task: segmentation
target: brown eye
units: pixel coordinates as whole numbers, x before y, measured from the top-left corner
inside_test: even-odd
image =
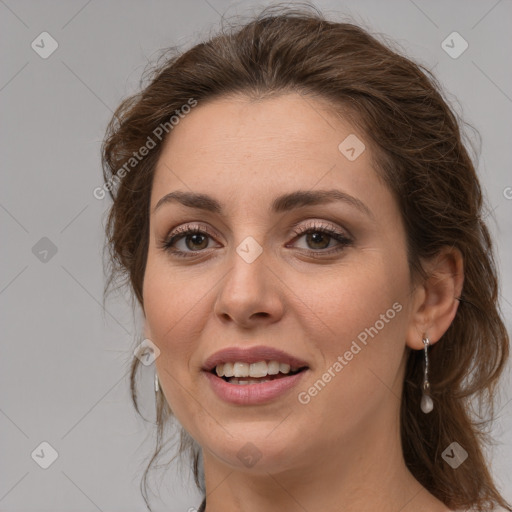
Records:
[[[193,253],[198,253],[209,247],[210,240],[214,237],[204,229],[201,229],[197,227],[191,228],[189,226],[185,226],[174,231],[160,246],[165,251],[177,256],[184,257],[193,256]]]
[[[331,254],[342,250],[353,243],[353,240],[347,236],[342,232],[336,230],[330,227],[314,224],[295,230],[294,232],[297,236],[296,241],[303,239],[306,245],[298,248],[320,255],[325,254]]]
[[[208,245],[208,238],[204,234],[194,233],[195,234],[188,235],[184,237],[186,246],[191,250],[205,249]]]
[[[326,249],[329,245],[332,240],[332,237],[323,232],[317,231],[305,234],[307,243],[311,249]]]

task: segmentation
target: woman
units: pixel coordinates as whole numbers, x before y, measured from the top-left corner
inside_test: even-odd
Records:
[[[226,31],[161,64],[142,92],[122,102],[109,126],[103,149],[105,184],[113,199],[107,230],[112,266],[109,285],[116,276],[125,275],[144,313],[146,345],[154,348],[158,431],[156,457],[161,447],[163,427],[174,415],[181,426],[181,451],[191,452],[197,486],[205,493],[202,511],[378,510],[388,512],[511,509],[494,485],[483,452],[483,429],[473,418],[468,398],[492,407],[494,390],[508,357],[508,336],[497,307],[497,280],[490,237],[482,216],[482,193],[455,116],[441,96],[439,85],[427,70],[388,48],[355,24],[326,21],[317,11],[273,8],[241,27]],[[132,394],[136,408],[135,377],[141,360],[135,356],[132,366]]]

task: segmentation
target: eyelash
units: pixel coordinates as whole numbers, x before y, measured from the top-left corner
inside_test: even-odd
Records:
[[[319,257],[340,252],[353,244],[353,240],[341,232],[329,227],[313,222],[301,228],[294,228],[293,232],[297,238],[308,234],[317,233],[325,234],[340,243],[335,249],[325,250],[301,249],[307,252],[310,256]],[[160,248],[169,253],[175,256],[184,258],[193,257],[204,250],[186,252],[176,249],[173,247],[176,242],[184,237],[197,234],[204,235],[214,238],[214,235],[206,228],[192,227],[185,225],[172,232],[170,236],[161,243]]]

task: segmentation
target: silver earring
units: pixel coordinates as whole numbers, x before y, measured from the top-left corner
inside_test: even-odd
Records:
[[[154,381],[154,385],[155,393],[158,393],[160,389],[158,375],[156,369],[155,370]]]
[[[427,414],[432,411],[434,406],[433,401],[430,395],[430,384],[428,378],[428,348],[430,341],[428,337],[423,338],[424,347],[425,361],[424,367],[424,371],[423,390],[421,401],[421,409],[423,413]]]

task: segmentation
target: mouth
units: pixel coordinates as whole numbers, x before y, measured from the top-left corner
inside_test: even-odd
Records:
[[[215,353],[206,359],[202,368],[207,384],[214,394],[223,401],[235,405],[260,405],[288,397],[291,390],[295,388],[310,370],[310,365],[306,361],[274,347],[260,345],[251,347],[229,347]]]
[[[308,366],[292,367],[288,364],[279,362],[275,360],[267,361],[263,360],[255,363],[235,362],[229,362],[217,364],[215,368],[211,369],[209,373],[221,379],[230,384],[237,385],[245,385],[264,384],[264,383],[291,377],[308,369]]]
[[[228,363],[227,371],[228,376],[224,375],[224,368],[217,365],[215,369],[203,372],[210,387],[214,394],[224,402],[238,406],[254,406],[268,404],[280,399],[289,400],[291,390],[298,387],[300,382],[304,379],[309,370],[307,366],[292,369],[289,365],[285,365],[281,373],[281,362],[279,366],[279,372],[271,374],[276,369],[271,361],[261,361],[256,363],[256,368],[260,367],[263,374],[264,364],[271,368],[268,373],[259,377],[249,375],[237,376],[242,372],[246,375],[245,366],[252,366],[245,363],[232,363],[234,375],[229,376],[231,369]]]

